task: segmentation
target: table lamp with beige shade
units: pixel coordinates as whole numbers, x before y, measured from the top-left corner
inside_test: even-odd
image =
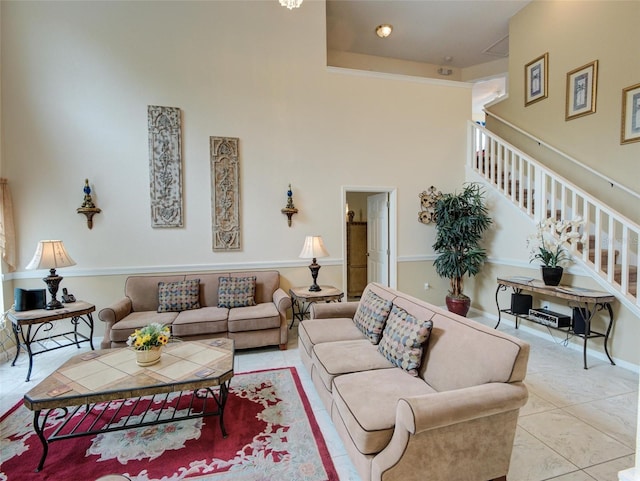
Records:
[[[325,247],[321,236],[306,236],[302,251],[299,256],[301,258],[312,259],[312,263],[309,266],[313,280],[313,284],[309,287],[309,291],[314,292],[321,291],[320,287],[317,283],[318,272],[321,266],[317,262],[317,258],[328,257],[329,254]]]
[[[38,243],[36,251],[32,259],[26,267],[26,269],[49,269],[49,276],[42,279],[47,285],[51,298],[45,309],[50,310],[59,309],[63,307],[62,303],[56,298],[59,285],[63,277],[57,275],[56,270],[58,268],[71,266],[77,264],[68,254],[61,240],[43,240]]]

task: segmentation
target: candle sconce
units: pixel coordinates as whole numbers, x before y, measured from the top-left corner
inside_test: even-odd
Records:
[[[91,190],[88,179],[85,179],[85,185],[83,189],[84,193],[84,200],[82,206],[77,209],[77,213],[85,215],[87,219],[87,225],[90,230],[93,226],[93,219],[92,221],[94,215],[102,211],[94,205],[91,194]]]
[[[291,227],[292,221],[292,216],[298,212],[298,210],[294,205],[292,197],[292,193],[291,184],[289,184],[287,195],[287,203],[285,208],[281,209],[281,212],[287,216],[288,227]]]

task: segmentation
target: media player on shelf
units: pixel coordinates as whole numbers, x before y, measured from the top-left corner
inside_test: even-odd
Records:
[[[547,309],[529,309],[529,317],[531,320],[550,327],[560,328],[569,327],[571,323],[570,317],[564,314],[551,311]]]

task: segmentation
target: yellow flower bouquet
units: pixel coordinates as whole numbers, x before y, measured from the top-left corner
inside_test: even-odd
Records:
[[[158,323],[152,323],[140,329],[136,329],[134,333],[130,335],[127,341],[127,345],[134,348],[136,350],[149,350],[155,347],[160,347],[165,345],[170,341],[171,336],[169,327]]]

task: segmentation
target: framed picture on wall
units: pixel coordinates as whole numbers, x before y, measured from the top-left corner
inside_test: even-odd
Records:
[[[576,69],[567,74],[566,97],[566,121],[597,112],[596,111],[597,81],[598,67],[598,61],[597,60]]]
[[[548,53],[546,53],[525,65],[525,107],[548,97]]]
[[[639,83],[623,89],[622,94],[622,112],[621,135],[621,144],[623,144],[640,141],[640,83]]]

